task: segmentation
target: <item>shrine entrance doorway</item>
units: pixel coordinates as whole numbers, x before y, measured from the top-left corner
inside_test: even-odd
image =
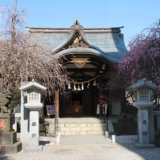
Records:
[[[85,90],[81,91],[77,91],[67,90],[61,95],[60,96],[60,117],[71,116],[71,117],[86,116],[95,116],[96,114],[96,108],[99,100],[98,89],[97,87],[92,87],[92,88]]]
[[[72,116],[70,117],[85,116],[94,116],[96,115],[97,105],[99,102],[101,84],[103,84],[103,79],[108,79],[111,64],[105,59],[101,56],[97,56],[97,55],[91,53],[85,54],[80,53],[76,53],[74,54],[70,54],[66,55],[63,64],[66,69],[68,73],[69,81],[64,92],[60,94],[59,105],[60,103],[59,110],[59,116],[61,117]]]

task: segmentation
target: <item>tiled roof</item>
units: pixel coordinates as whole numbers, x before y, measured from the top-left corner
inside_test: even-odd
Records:
[[[96,53],[104,57],[110,61],[113,62],[120,62],[124,56],[126,52],[127,51],[124,43],[123,34],[121,34],[121,27],[113,28],[83,28],[82,26],[78,25],[79,26],[74,25],[70,28],[29,28],[29,32],[35,37],[39,39],[46,46],[50,48],[55,52],[56,50],[61,48],[65,44],[66,44],[73,35],[74,34],[74,30],[79,30],[84,39],[89,43],[92,48],[96,50]]]

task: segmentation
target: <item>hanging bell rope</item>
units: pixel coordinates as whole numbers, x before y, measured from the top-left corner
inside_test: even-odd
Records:
[[[101,76],[99,75],[87,81],[80,82],[74,81],[71,80],[70,83],[77,84],[79,84],[90,83],[90,82],[95,80]]]

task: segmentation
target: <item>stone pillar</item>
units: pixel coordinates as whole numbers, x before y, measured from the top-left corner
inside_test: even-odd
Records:
[[[138,131],[139,139],[139,143],[135,145],[142,147],[154,147],[154,127],[153,114],[153,110],[152,108],[148,106],[149,107],[144,107],[140,106],[142,107],[137,107],[138,109]]]
[[[24,93],[25,92],[21,91],[21,141],[23,145],[23,147],[27,145],[29,140],[28,138],[29,136],[28,120],[28,110],[24,107],[24,103],[25,99]]]
[[[148,110],[146,109],[138,109],[138,127],[139,139],[139,143],[142,144],[149,144],[149,132],[148,117]]]
[[[42,146],[39,146],[39,111],[30,111],[29,118],[30,121],[29,126],[29,130],[30,128],[29,133],[29,145],[24,149],[27,151],[40,151],[42,150]]]

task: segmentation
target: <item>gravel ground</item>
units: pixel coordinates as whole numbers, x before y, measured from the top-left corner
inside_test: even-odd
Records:
[[[132,145],[122,145],[113,143],[108,139],[106,139],[102,136],[63,136],[65,137],[61,137],[61,141],[60,144],[56,145],[55,143],[55,139],[53,138],[42,138],[43,143],[44,147],[42,152],[28,152],[22,151],[18,153],[14,154],[4,155],[6,156],[0,156],[0,160],[160,160],[160,148],[137,148],[134,144]]]

